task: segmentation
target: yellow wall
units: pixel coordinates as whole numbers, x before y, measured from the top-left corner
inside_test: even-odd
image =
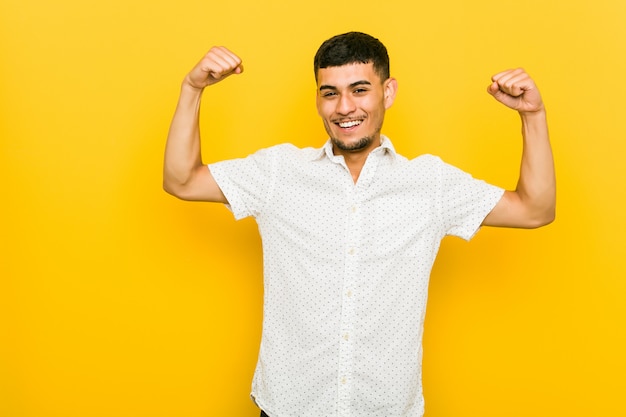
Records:
[[[350,29],[369,32],[386,42],[400,87],[398,100],[388,114],[385,130],[405,156],[434,153],[476,175],[509,188],[516,183],[520,146],[518,116],[497,104],[485,91],[491,73],[522,65],[535,77],[547,102],[559,179],[558,221],[538,231],[484,229],[472,243],[446,239],[433,273],[425,337],[425,388],[428,417],[473,416],[626,416],[623,398],[626,369],[626,269],[624,203],[626,112],[626,4],[623,0],[502,2],[493,0],[313,2],[243,0],[239,2],[112,0],[106,2],[3,0],[0,9],[0,175],[2,199],[0,234],[0,417],[82,417],[257,416],[248,394],[260,333],[261,301],[261,253],[254,221],[237,222],[219,205],[182,203],[161,190],[161,166],[165,137],[183,75],[212,44],[225,44],[244,58],[246,74],[214,87],[203,105],[204,150],[206,162],[242,155],[285,140],[301,145],[320,145],[326,137],[315,112],[312,56],[322,40]]]

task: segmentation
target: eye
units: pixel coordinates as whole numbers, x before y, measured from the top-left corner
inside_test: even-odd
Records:
[[[368,90],[364,88],[358,88],[354,90],[354,92],[355,94],[360,95],[364,94],[368,92]]]
[[[337,93],[335,92],[329,91],[322,93],[322,97],[326,98],[330,98],[337,95]]]

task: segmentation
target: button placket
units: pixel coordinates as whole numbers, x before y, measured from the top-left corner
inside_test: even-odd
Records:
[[[352,335],[355,324],[355,303],[354,290],[358,271],[359,249],[358,240],[361,232],[360,227],[361,222],[357,197],[357,187],[352,187],[349,197],[349,204],[347,210],[346,247],[346,254],[344,283],[342,302],[342,317],[339,335],[339,362],[338,385],[339,415],[349,415],[352,388],[351,384],[353,369],[354,348]]]

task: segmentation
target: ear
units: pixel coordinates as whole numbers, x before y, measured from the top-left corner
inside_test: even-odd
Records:
[[[395,100],[395,97],[397,92],[398,86],[397,80],[391,77],[386,80],[383,87],[384,93],[384,99],[385,109],[389,109]]]

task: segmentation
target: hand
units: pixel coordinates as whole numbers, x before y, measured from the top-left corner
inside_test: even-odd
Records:
[[[534,82],[526,72],[522,68],[512,70],[508,70],[497,74],[492,77],[492,84],[488,87],[488,91],[494,98],[508,107],[523,113],[529,113],[541,111],[544,107],[541,96]]]
[[[185,78],[185,82],[192,87],[198,89],[202,89],[208,86],[216,83],[233,74],[239,74],[243,72],[242,60],[236,55],[224,47],[212,47],[204,57],[190,72]]]

